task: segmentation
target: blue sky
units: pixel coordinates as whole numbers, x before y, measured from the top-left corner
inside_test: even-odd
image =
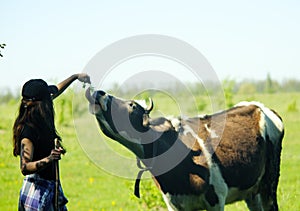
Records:
[[[299,62],[300,48],[300,4],[298,0],[276,1],[260,1],[256,0],[248,1],[234,0],[218,1],[203,1],[199,0],[187,1],[146,1],[142,0],[126,1],[35,1],[31,0],[23,1],[9,0],[11,1],[1,1],[0,26],[0,43],[7,43],[6,49],[0,51],[5,56],[0,59],[0,68],[2,76],[0,80],[0,87],[7,87],[14,89],[21,87],[25,81],[31,78],[42,78],[46,80],[59,81],[74,73],[82,71],[92,57],[98,52],[110,44],[127,37],[144,34],[160,34],[174,37],[184,41],[198,49],[206,58],[213,67],[220,79],[228,77],[239,81],[246,78],[259,79],[264,79],[269,71],[273,78],[279,80],[291,78],[300,79],[300,66]]]

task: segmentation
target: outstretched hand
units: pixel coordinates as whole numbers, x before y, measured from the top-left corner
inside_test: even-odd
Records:
[[[77,79],[81,82],[91,84],[90,77],[88,74],[84,73],[80,73],[79,72],[78,77]]]

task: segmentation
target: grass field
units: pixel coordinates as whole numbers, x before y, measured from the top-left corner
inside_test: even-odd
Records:
[[[55,101],[57,128],[61,135],[68,152],[60,162],[60,167],[61,179],[65,194],[69,200],[68,206],[69,210],[83,211],[102,210],[164,210],[166,209],[161,202],[161,198],[158,192],[155,188],[151,180],[143,180],[141,183],[141,191],[142,199],[136,199],[133,195],[133,190],[134,180],[115,176],[105,171],[95,164],[94,161],[90,160],[83,149],[78,137],[78,132],[75,126],[72,110],[75,111],[75,116],[80,114],[87,115],[87,101],[79,99],[84,105],[72,109],[73,104],[72,93],[68,92]],[[280,210],[300,210],[300,177],[299,173],[300,153],[300,141],[298,140],[300,136],[300,107],[297,108],[297,104],[290,106],[300,98],[300,93],[281,93],[279,94],[253,94],[249,96],[236,95],[233,99],[234,103],[244,100],[254,100],[263,102],[266,105],[274,109],[282,116],[285,126],[285,135],[283,143],[281,170],[281,174],[278,192],[278,198]],[[12,156],[12,126],[17,110],[19,102],[12,101],[9,103],[0,105],[0,184],[0,210],[8,211],[17,209],[19,191],[21,186],[23,177],[20,172],[19,167],[19,159]],[[154,113],[163,113],[167,115],[171,115],[177,112],[176,108],[170,108],[171,101],[160,96],[154,97],[156,109]],[[126,156],[133,157],[130,153],[121,146],[107,140],[108,145]],[[247,210],[243,201],[238,203],[226,206],[226,210]],[[199,96],[195,97],[200,105],[204,100],[209,104],[208,98]],[[99,159],[107,159],[100,151],[97,155]],[[82,138],[86,138],[88,142],[98,140],[89,140],[88,134]],[[139,170],[136,167],[133,178]],[[209,106],[206,107],[205,111],[210,112]],[[188,105],[188,99],[182,99],[186,101]]]

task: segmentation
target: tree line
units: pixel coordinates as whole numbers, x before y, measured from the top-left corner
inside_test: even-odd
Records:
[[[247,79],[240,81],[228,78],[221,81],[221,85],[223,90],[225,94],[246,94],[265,93],[272,94],[276,93],[293,92],[300,92],[300,80],[294,79],[286,79],[279,82],[279,81],[272,79],[270,74],[268,74],[265,80],[255,80]],[[161,87],[157,87],[165,91],[176,94],[185,94],[187,89],[194,95],[205,95],[211,93],[215,93],[219,88],[220,90],[220,85],[213,82],[206,82],[205,85],[201,83],[187,83],[183,85],[179,85],[178,83],[170,82],[171,83],[166,82],[165,84],[161,84]],[[146,88],[141,84],[131,84],[131,86],[123,87],[122,85],[122,89],[123,90],[118,90],[119,85],[117,84],[113,84],[111,89],[106,91],[114,94],[117,89],[119,94],[124,95],[130,95],[135,94],[139,90],[148,89],[152,85],[148,83]],[[8,88],[0,88],[0,103],[6,103],[12,100],[16,100],[21,96],[17,95]]]
[[[300,92],[300,80],[294,79],[285,79],[281,81],[276,80],[272,79],[269,73],[266,78],[262,80],[245,79],[240,81],[234,80],[236,79],[227,78],[221,81],[221,83],[213,81],[205,81],[204,83],[192,82],[180,83],[182,82],[174,81],[166,82],[161,84],[157,84],[153,82],[146,83],[141,83],[131,84],[125,87],[121,85],[116,83],[112,85],[111,89],[105,91],[115,94],[119,94],[125,96],[131,96],[135,94],[140,90],[146,90],[150,87],[172,93],[173,94],[180,94],[184,95],[187,91],[192,93],[194,95],[204,95],[218,92],[221,88],[224,93],[239,94],[245,94],[266,93],[270,94],[277,93],[296,92]]]
[[[300,80],[294,79],[285,79],[280,82],[271,78],[270,74],[268,74],[265,80],[257,80],[245,79],[241,81],[237,81],[233,79],[227,78],[222,81],[222,87],[225,93],[228,91],[234,94],[243,94],[266,93],[270,94],[277,93],[300,92]],[[213,83],[206,83],[205,87],[199,83],[190,84],[189,86],[193,92],[197,94],[203,94],[203,87],[205,92],[215,91],[217,85]]]

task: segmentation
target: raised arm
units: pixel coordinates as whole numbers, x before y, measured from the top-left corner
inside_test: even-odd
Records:
[[[60,95],[60,94],[64,92],[67,87],[71,85],[74,81],[78,79],[80,82],[87,83],[91,84],[90,79],[90,77],[85,73],[77,73],[79,74],[75,74],[69,77],[63,81],[56,85],[58,89],[58,92],[56,94],[52,95],[52,99],[54,99]]]

